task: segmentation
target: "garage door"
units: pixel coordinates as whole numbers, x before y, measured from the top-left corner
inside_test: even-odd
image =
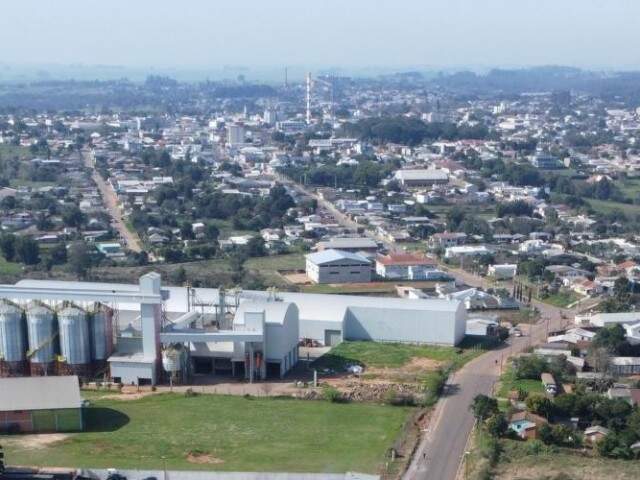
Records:
[[[325,346],[334,346],[339,344],[342,340],[342,336],[341,331],[337,330],[325,330]]]

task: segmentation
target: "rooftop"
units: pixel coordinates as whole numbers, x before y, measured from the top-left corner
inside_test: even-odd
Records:
[[[82,399],[80,395],[78,376],[50,376],[48,377],[30,377],[0,378],[0,411],[63,409],[73,409],[82,407]]]

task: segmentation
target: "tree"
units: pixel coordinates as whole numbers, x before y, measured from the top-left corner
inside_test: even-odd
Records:
[[[188,221],[183,221],[180,227],[180,233],[183,240],[189,239],[193,239],[194,238],[194,234],[192,226],[190,222]]]
[[[257,257],[266,255],[266,252],[264,240],[260,237],[252,237],[248,242],[245,248],[246,252],[249,257]]]
[[[572,393],[568,393],[566,394],[562,394],[555,398],[554,403],[555,409],[561,414],[568,417],[577,416],[575,412],[576,408],[577,395]]]
[[[547,418],[552,414],[553,410],[553,403],[545,396],[541,394],[534,394],[529,396],[526,400],[526,406],[529,411],[537,414],[545,416]]]
[[[171,275],[171,279],[175,284],[180,285],[184,285],[187,279],[186,269],[182,266],[179,267],[179,268],[174,271]]]
[[[76,205],[65,207],[62,213],[62,219],[65,225],[69,227],[79,227],[83,225],[86,219],[85,215],[82,212]]]
[[[84,241],[77,241],[72,243],[69,248],[68,255],[69,260],[68,262],[70,270],[82,279],[86,278],[88,271],[92,265],[92,261],[91,254],[87,245]]]
[[[613,353],[619,353],[621,349],[627,345],[625,330],[620,324],[617,324],[612,326],[603,328],[598,331],[594,337],[592,343],[592,348],[604,348]]]
[[[16,256],[16,249],[17,237],[13,234],[2,234],[0,237],[0,250],[3,256],[6,260],[10,262],[14,260]]]
[[[38,243],[33,239],[29,237],[19,237],[16,244],[16,253],[18,257],[21,261],[27,265],[34,265],[40,263],[40,251]]]
[[[482,394],[477,394],[474,398],[473,402],[470,408],[476,418],[481,422],[493,415],[497,414],[499,412],[498,408],[498,404],[496,399]]]
[[[509,424],[504,414],[499,412],[494,414],[486,420],[485,425],[488,433],[492,436],[497,438],[505,435],[508,429]]]
[[[61,265],[66,263],[68,258],[66,245],[63,243],[59,243],[50,249],[49,254],[52,264],[57,265]]]
[[[216,225],[212,223],[208,223],[206,226],[206,231],[205,229],[207,240],[212,241],[216,241],[218,238],[220,233],[219,229]]]

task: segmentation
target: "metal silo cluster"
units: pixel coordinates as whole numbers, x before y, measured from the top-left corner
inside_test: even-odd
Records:
[[[94,304],[85,309],[65,301],[57,309],[40,302],[33,302],[23,307],[6,300],[0,299],[0,376],[19,376],[27,372],[34,376],[62,374],[74,374],[87,379],[104,372],[107,367],[107,359],[113,351],[113,315],[111,309],[101,304]]]

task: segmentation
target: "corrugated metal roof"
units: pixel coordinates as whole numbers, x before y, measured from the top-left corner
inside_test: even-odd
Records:
[[[371,262],[364,256],[354,253],[333,249],[329,249],[315,253],[306,255],[306,258],[315,264],[320,265],[337,261],[343,261],[347,260],[359,263],[365,263],[370,264]]]
[[[5,378],[0,379],[0,411],[33,410],[60,409],[69,409],[80,408],[82,404],[77,376],[51,376],[49,377],[27,377]]]
[[[391,309],[412,310],[428,312],[444,312],[455,313],[461,305],[461,301],[441,299],[406,299],[387,297],[303,293],[289,292],[278,292],[277,297],[285,302],[294,302],[299,310],[300,320],[317,320],[341,322],[348,307],[367,307]],[[21,280],[17,285],[32,286],[42,286],[46,283],[50,286],[73,289],[81,285],[85,288],[92,289],[112,289],[137,288],[137,285],[130,285],[84,282],[72,282],[41,280]],[[183,313],[187,312],[187,287],[163,287],[163,291],[168,292],[168,297],[164,303],[164,309],[168,312],[176,312]],[[265,291],[242,290],[240,302],[250,301],[267,301],[271,293]],[[218,289],[206,288],[194,288],[197,299],[207,302],[216,302],[219,297]],[[139,304],[121,302],[115,305],[120,311],[140,311]],[[232,296],[228,293],[228,304],[232,302]]]

